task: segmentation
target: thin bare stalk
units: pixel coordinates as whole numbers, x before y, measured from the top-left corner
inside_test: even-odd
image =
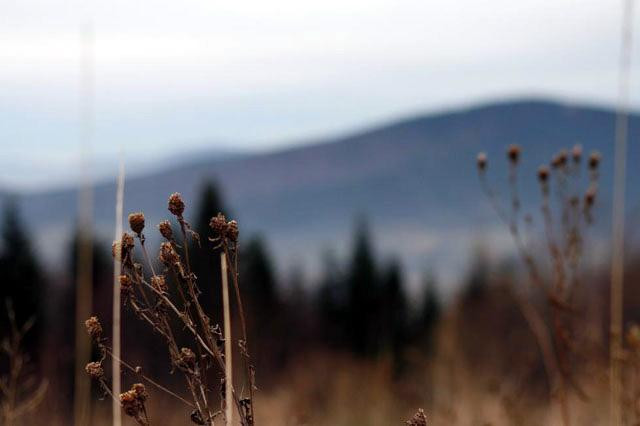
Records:
[[[233,422],[233,407],[228,401],[229,395],[232,395],[233,389],[232,358],[232,347],[231,326],[230,309],[228,285],[228,275],[226,254],[223,251],[220,255],[221,266],[222,284],[223,307],[224,325],[225,357],[225,422],[227,426],[231,426]]]
[[[113,283],[112,341],[113,346],[112,365],[112,387],[114,395],[120,395],[121,391],[121,385],[120,362],[118,361],[121,357],[121,300],[119,283],[119,279],[121,272],[121,263],[119,259],[114,258]],[[123,207],[125,176],[124,160],[121,152],[117,187],[116,200],[115,241],[121,237],[123,230]],[[118,400],[114,398],[112,401],[112,412],[113,426],[122,426],[121,406]]]
[[[92,231],[91,227],[93,212],[92,206],[93,202],[92,186],[88,164],[93,133],[94,116],[93,105],[94,86],[93,29],[91,23],[81,30],[82,47],[81,52],[80,117],[81,130],[80,139],[83,154],[82,167],[82,184],[78,204],[79,221],[78,226],[76,299],[75,373],[74,394],[74,425],[79,426],[89,425],[90,405],[90,381],[84,371],[84,366],[90,360],[91,343],[84,334],[82,323],[91,313],[92,293]]]
[[[624,4],[621,40],[621,45],[619,75],[618,111],[616,120],[615,137],[614,182],[613,192],[612,233],[610,316],[611,335],[610,342],[610,424],[615,426],[622,424],[622,397],[621,370],[623,318],[624,254],[625,181],[626,173],[626,160],[628,129],[629,87],[630,76],[633,21],[633,0],[626,0]]]
[[[106,351],[108,355],[112,357],[112,360],[118,363],[137,375],[139,377],[145,381],[152,385],[158,389],[174,397],[190,407],[194,408],[194,405],[174,392],[163,386],[147,376],[140,371],[139,369],[132,366],[125,361],[119,358],[111,351],[108,348]],[[120,405],[118,402],[118,408]]]

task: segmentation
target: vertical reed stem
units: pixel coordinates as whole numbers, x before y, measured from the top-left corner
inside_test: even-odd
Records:
[[[119,359],[121,359],[121,303],[119,277],[121,273],[121,261],[117,255],[114,259],[113,284],[113,306],[112,335],[113,345],[112,368],[112,387],[114,395],[120,395],[121,391],[121,383],[120,364]],[[121,151],[118,179],[117,182],[116,205],[115,212],[116,217],[115,224],[115,240],[117,241],[121,238],[123,231],[123,209],[124,187],[125,172],[123,155]],[[113,426],[121,426],[122,422],[120,402],[114,397],[112,400],[112,412]]]
[[[618,109],[615,132],[615,152],[612,225],[612,237],[610,315],[611,334],[610,339],[610,425],[615,426],[622,424],[622,400],[621,361],[623,321],[624,237],[626,159],[628,128],[629,78],[631,58],[633,0],[625,0],[623,14],[621,49],[620,55]]]
[[[232,351],[231,330],[230,309],[228,283],[228,272],[226,255],[223,251],[220,256],[221,262],[222,288],[223,304],[224,326],[225,354],[225,421],[227,426],[232,426],[233,405],[230,402],[233,392],[232,375]]]
[[[93,203],[93,193],[89,169],[91,142],[93,135],[93,94],[94,90],[93,35],[93,29],[90,23],[81,33],[82,53],[81,57],[80,106],[80,140],[82,151],[81,170],[81,187],[78,199],[78,225],[76,295],[75,364],[74,397],[74,425],[83,426],[90,424],[90,379],[84,370],[84,366],[89,362],[91,351],[91,343],[84,329],[84,320],[90,316],[92,307],[93,246],[92,235]]]

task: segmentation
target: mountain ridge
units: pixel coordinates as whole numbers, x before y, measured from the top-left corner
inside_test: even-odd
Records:
[[[523,151],[522,169],[532,177],[523,181],[523,197],[534,201],[538,196],[534,175],[538,164],[545,162],[560,148],[582,143],[586,150],[597,149],[605,156],[602,170],[603,206],[607,202],[611,179],[612,144],[615,114],[609,109],[563,102],[525,99],[493,103],[446,112],[413,117],[356,131],[324,141],[262,153],[241,155],[233,158],[204,160],[171,166],[159,171],[126,180],[125,211],[144,210],[151,224],[166,217],[166,199],[170,192],[182,192],[189,204],[189,213],[197,202],[198,187],[206,180],[215,180],[222,186],[225,199],[240,222],[243,235],[259,232],[267,238],[283,272],[296,263],[313,264],[321,251],[331,247],[344,254],[348,248],[354,217],[368,216],[382,256],[400,256],[414,275],[429,265],[448,269],[469,250],[470,238],[503,239],[502,230],[479,190],[474,162],[477,151],[488,152],[490,177],[504,183],[504,147],[513,142],[521,144]],[[72,229],[76,203],[75,190],[69,190],[22,195],[20,203],[26,221],[42,240],[51,246]],[[114,183],[104,182],[95,186],[96,227],[104,240],[112,234]],[[629,167],[630,194],[636,199],[640,174],[637,168]],[[633,141],[640,136],[640,117],[634,113],[630,119],[630,136]],[[640,158],[637,144],[630,144],[629,159]]]

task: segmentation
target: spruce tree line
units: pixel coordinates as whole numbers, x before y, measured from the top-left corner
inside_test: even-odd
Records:
[[[292,294],[278,281],[266,241],[259,236],[241,234],[240,255],[240,269],[243,297],[248,315],[248,326],[253,352],[266,358],[257,360],[258,368],[282,365],[297,351],[316,348],[346,351],[360,357],[391,356],[398,371],[402,370],[404,349],[411,344],[419,344],[428,349],[431,334],[439,314],[439,303],[432,278],[425,280],[424,301],[416,307],[409,303],[401,263],[395,259],[382,263],[376,258],[367,222],[362,218],[355,228],[352,250],[346,262],[339,262],[330,253],[325,256],[323,278],[315,285],[299,285]],[[30,342],[32,352],[36,351],[45,314],[43,308],[47,292],[43,273],[37,261],[15,203],[7,203],[2,224],[2,241],[0,255],[0,274],[3,278],[0,294],[0,299],[12,299],[20,322],[32,317],[41,318]],[[191,223],[200,235],[201,247],[190,250],[193,271],[200,279],[201,301],[215,324],[221,322],[220,284],[220,263],[209,237],[209,219],[221,211],[230,218],[233,214],[224,204],[219,190],[213,182],[203,184],[198,200],[194,204],[194,213]],[[111,290],[111,269],[107,251],[96,243],[94,249],[94,295],[99,298],[93,308],[104,312],[108,322]],[[64,331],[62,338],[71,337],[73,328],[64,312],[73,312],[73,301],[76,245],[72,243],[68,250],[69,286],[57,297],[52,298],[52,303],[64,302],[64,309],[51,308],[49,322]],[[0,335],[7,332],[6,318],[0,318]],[[125,317],[126,322],[136,321]]]

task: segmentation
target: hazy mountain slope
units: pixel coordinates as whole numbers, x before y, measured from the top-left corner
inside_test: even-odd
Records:
[[[215,179],[224,187],[225,196],[241,223],[243,234],[259,231],[266,235],[282,267],[301,261],[312,267],[323,248],[345,249],[355,216],[363,213],[369,218],[383,254],[398,252],[415,273],[428,264],[442,270],[458,264],[475,238],[494,236],[495,218],[479,191],[475,167],[475,154],[481,150],[487,151],[490,159],[489,173],[502,180],[505,172],[503,158],[506,145],[516,142],[524,146],[523,170],[530,174],[523,198],[537,201],[537,190],[533,176],[538,164],[545,161],[560,147],[582,143],[587,150],[596,149],[604,154],[603,182],[604,204],[610,191],[614,115],[608,110],[539,101],[522,101],[501,103],[400,121],[337,139],[270,153],[204,161],[197,161],[126,181],[126,211],[144,210],[152,224],[168,215],[165,202],[169,193],[180,190],[190,202],[195,202],[198,186],[207,179]],[[26,194],[20,202],[26,218],[49,254],[57,252],[75,217],[76,199],[74,190]],[[97,227],[110,239],[113,210],[114,188],[110,183],[97,186],[95,195]],[[640,153],[637,143],[631,143],[629,155],[629,182],[631,205],[637,204],[640,175],[637,165]],[[640,134],[640,119],[635,115],[631,121],[631,141],[637,141]]]

